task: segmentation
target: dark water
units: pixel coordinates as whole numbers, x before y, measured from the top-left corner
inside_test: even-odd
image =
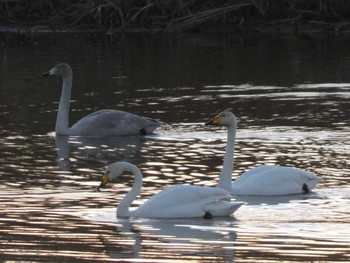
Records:
[[[43,262],[140,261],[144,262],[185,261],[213,262],[350,261],[350,160],[350,123],[350,39],[338,38],[245,38],[227,35],[138,35],[110,38],[98,35],[69,35],[2,36],[0,40],[0,105],[1,109],[0,128],[1,153],[0,166],[0,260],[7,262],[20,261]],[[204,122],[225,108],[231,108],[240,120],[236,144],[234,177],[254,166],[265,163],[294,166],[309,170],[322,176],[323,180],[312,194],[304,196],[240,198],[247,203],[239,209],[232,218],[158,220],[140,219],[120,220],[115,218],[115,208],[133,181],[128,178],[101,192],[95,192],[105,165],[118,160],[130,161],[142,169],[144,176],[144,187],[136,206],[164,187],[177,184],[216,185],[223,158],[226,136],[225,130],[203,126]],[[48,70],[59,62],[67,62],[73,67],[74,77],[70,119],[72,123],[94,110],[105,108],[115,108],[163,120],[166,124],[155,135],[143,137],[103,138],[70,138],[53,136],[61,83],[59,79],[38,78],[38,74]]]

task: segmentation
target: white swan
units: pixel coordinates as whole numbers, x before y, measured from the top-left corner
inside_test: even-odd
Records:
[[[71,68],[67,63],[59,63],[48,72],[41,74],[41,76],[53,76],[51,75],[62,77],[63,81],[62,93],[61,95],[55,129],[56,134],[64,135],[83,136],[114,136],[137,135],[143,135],[151,133],[163,123],[158,120],[144,117],[133,114],[127,112],[109,109],[97,111],[86,116],[80,120],[71,127],[69,127],[69,110],[73,75]]]
[[[108,183],[113,181],[125,171],[130,171],[135,176],[135,180],[131,190],[123,199],[118,206],[117,211],[117,217],[133,217],[156,218],[168,218],[191,217],[196,217],[211,218],[214,216],[230,216],[243,204],[239,202],[230,202],[231,197],[229,192],[219,188],[195,186],[191,185],[181,185],[169,187],[156,194],[135,210],[131,211],[130,206],[141,190],[142,184],[142,174],[139,168],[132,164],[127,162],[115,162],[107,167],[101,183],[97,190]]]
[[[307,193],[321,181],[320,177],[306,171],[292,167],[268,165],[263,165],[252,169],[240,175],[236,180],[232,182],[232,176],[237,122],[234,114],[228,110],[225,110],[205,124],[208,125],[215,125],[227,127],[227,143],[223,166],[219,180],[218,187],[226,190],[235,195],[282,195]]]

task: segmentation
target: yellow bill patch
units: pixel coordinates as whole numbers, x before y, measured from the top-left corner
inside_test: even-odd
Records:
[[[106,183],[110,182],[109,178],[109,174],[107,173],[103,175],[102,182],[103,185],[108,184]]]
[[[212,120],[212,124],[220,124],[221,121],[223,117],[220,115],[219,115]]]

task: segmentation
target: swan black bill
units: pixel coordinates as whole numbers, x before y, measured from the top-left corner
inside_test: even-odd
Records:
[[[106,184],[103,182],[101,182],[101,183],[96,189],[97,192],[99,192],[101,188],[103,188]]]
[[[46,72],[39,74],[39,78],[40,77],[50,76],[51,75],[49,71],[47,72]]]
[[[211,120],[205,123],[204,125],[213,125],[212,121],[214,120],[212,118]]]

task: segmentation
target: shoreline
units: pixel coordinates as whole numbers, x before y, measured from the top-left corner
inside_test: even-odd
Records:
[[[142,0],[138,1],[114,1],[110,0],[92,1],[79,1],[65,0],[59,1],[37,0],[33,1],[13,0],[0,2],[0,32],[8,32],[21,34],[36,33],[104,33],[109,34],[147,32],[153,33],[184,32],[206,32],[210,30],[221,32],[228,32],[248,34],[284,35],[305,34],[310,35],[325,34],[329,35],[340,34],[350,35],[350,4],[346,1],[327,1],[311,0],[307,1],[291,0],[270,1],[266,0],[206,1],[185,1],[181,0],[157,1]]]
[[[152,34],[157,33],[163,34],[176,33],[236,33],[242,35],[270,35],[295,36],[299,35],[314,36],[322,35],[339,36],[350,36],[350,22],[333,23],[329,23],[321,21],[311,21],[304,23],[293,23],[293,21],[287,20],[281,21],[273,21],[269,22],[261,21],[254,21],[244,22],[238,25],[234,24],[204,25],[198,26],[185,30],[172,29],[171,27],[162,27],[158,26],[148,27],[130,26],[117,29],[109,29],[94,27],[89,27],[85,25],[75,27],[61,26],[57,26],[53,27],[49,25],[23,25],[19,26],[11,25],[0,25],[0,33],[4,34],[8,33],[21,35],[32,34],[72,33],[79,34],[101,34],[112,35],[117,34],[148,33]]]

